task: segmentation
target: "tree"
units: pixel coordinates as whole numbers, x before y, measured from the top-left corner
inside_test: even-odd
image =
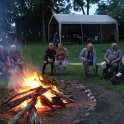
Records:
[[[42,32],[42,41],[45,42],[46,42],[46,36],[45,27],[48,23],[48,21],[50,18],[52,13],[70,13],[71,4],[69,0],[12,0],[10,1],[12,2],[8,1],[9,6],[8,10],[10,18],[11,23],[14,22],[18,25],[17,26],[18,33],[21,32],[39,32],[40,35]]]
[[[89,15],[90,4],[94,4],[99,2],[101,0],[73,0],[73,6],[75,11],[78,11],[82,10],[83,14],[85,14]],[[87,13],[85,13],[84,8],[88,9],[87,10]]]
[[[98,4],[98,8],[96,12],[98,14],[106,14],[111,16],[116,19],[120,22],[123,22],[124,20],[124,0],[111,0],[107,3],[102,2]]]

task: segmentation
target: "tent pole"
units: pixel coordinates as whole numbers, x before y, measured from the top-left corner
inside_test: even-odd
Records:
[[[81,41],[82,39],[82,45],[83,43],[83,27],[81,23],[81,32],[82,36]]]
[[[102,36],[102,24],[100,24],[100,36],[101,44],[103,39]]]
[[[119,34],[118,27],[118,23],[116,23],[116,41],[119,42]]]
[[[61,44],[61,30],[62,24],[59,23],[59,38]]]

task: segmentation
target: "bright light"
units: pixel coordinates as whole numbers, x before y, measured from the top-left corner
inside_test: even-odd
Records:
[[[12,23],[11,26],[14,27],[17,25],[14,23]]]

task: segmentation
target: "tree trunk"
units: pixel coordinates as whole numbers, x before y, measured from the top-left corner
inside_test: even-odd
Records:
[[[45,30],[45,21],[44,14],[44,10],[42,10],[42,29],[41,27],[42,31],[42,43],[46,43],[46,39]]]
[[[83,6],[81,6],[81,7],[83,14],[84,16],[85,14],[85,12]]]
[[[89,0],[87,0],[87,15],[89,15],[89,7],[90,9],[89,3],[90,5]]]

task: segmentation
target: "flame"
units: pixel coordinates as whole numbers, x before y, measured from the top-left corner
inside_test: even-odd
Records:
[[[28,71],[24,71],[23,77],[23,81],[19,84],[19,86],[16,90],[17,93],[21,93],[28,90],[39,87],[40,86],[44,88],[48,88],[50,87],[57,92],[61,92],[57,89],[57,87],[53,85],[49,86],[51,85],[47,85],[44,83],[42,82],[44,81],[42,75],[39,75],[35,72]],[[51,93],[51,91],[49,90],[43,94],[44,96],[48,98],[50,102],[52,101],[52,97],[55,97],[55,95]],[[38,97],[37,101],[35,106],[37,109],[44,108],[44,107],[40,101],[40,97]],[[27,106],[30,101],[31,100],[26,100],[28,101],[25,101],[16,108],[20,107],[22,109]]]

